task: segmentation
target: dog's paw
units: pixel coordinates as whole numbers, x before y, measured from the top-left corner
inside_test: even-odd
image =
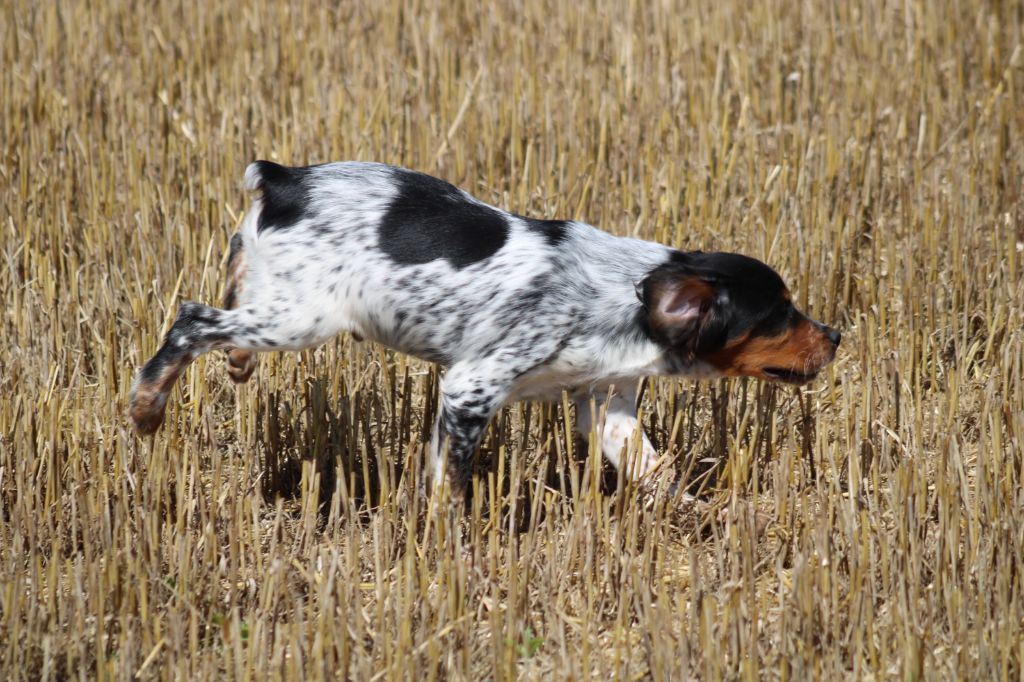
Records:
[[[166,396],[146,389],[140,386],[135,386],[131,391],[127,413],[136,431],[142,435],[149,435],[157,431],[164,421],[166,405]]]
[[[237,349],[233,349],[228,353],[227,360],[227,369],[229,376],[234,383],[238,384],[247,382],[251,377],[257,365],[257,358],[252,352]]]

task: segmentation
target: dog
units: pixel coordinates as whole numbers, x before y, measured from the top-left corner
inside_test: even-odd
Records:
[[[532,219],[490,206],[445,181],[411,170],[370,162],[343,162],[295,168],[257,160],[245,170],[244,185],[254,198],[238,232],[231,239],[223,308],[184,302],[159,351],[139,370],[131,388],[128,413],[138,433],[152,434],[163,422],[168,395],[179,376],[196,357],[216,348],[228,349],[228,371],[235,383],[249,380],[256,366],[256,352],[310,349],[344,331],[445,367],[440,402],[429,450],[428,472],[436,487],[447,481],[453,497],[463,498],[471,478],[474,452],[490,419],[503,404],[520,399],[558,400],[565,389],[576,404],[576,429],[585,436],[594,428],[604,457],[636,481],[656,464],[657,454],[636,420],[637,384],[645,376],[668,375],[699,379],[744,376],[794,384],[806,384],[834,358],[842,335],[798,311],[781,277],[763,262],[735,253],[684,252],[658,243],[614,236],[582,222]],[[637,453],[626,461],[627,445],[640,429]]]

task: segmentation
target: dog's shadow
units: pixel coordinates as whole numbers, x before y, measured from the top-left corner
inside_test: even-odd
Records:
[[[378,405],[368,393],[331,397],[323,380],[310,378],[302,391],[267,391],[258,401],[259,430],[256,445],[265,455],[260,487],[265,500],[300,498],[305,490],[317,494],[319,522],[326,523],[339,494],[345,501],[345,507],[373,512],[383,505],[395,503],[394,496],[419,497],[416,504],[403,503],[407,511],[424,512],[426,506],[420,472],[425,456],[423,443],[429,442],[429,430],[437,399],[429,400],[422,419],[413,418],[407,407],[399,405],[391,419],[383,419]],[[520,534],[544,520],[555,506],[565,514],[572,514],[577,506],[572,499],[583,491],[606,497],[624,494],[628,485],[619,472],[600,457],[590,455],[587,440],[566,426],[569,416],[562,406],[533,406],[525,408],[545,410],[540,419],[511,420],[508,408],[496,417],[481,445],[476,464],[476,481],[466,501],[466,514],[474,513],[473,494],[481,498],[476,508],[485,519],[500,513],[502,526]],[[700,467],[687,466],[689,490],[713,484],[719,467],[717,458],[699,456]],[[513,476],[513,461],[498,455],[502,448],[530,452],[532,465],[518,463],[520,476]],[[534,503],[537,493],[553,496],[567,504]],[[358,513],[356,521],[365,522],[370,514]],[[408,380],[403,394],[412,396]],[[595,478],[593,467],[601,467]]]
[[[489,499],[490,493],[489,487],[498,479],[502,482],[501,489],[496,492],[501,504],[502,527],[524,532],[542,522],[556,508],[565,516],[572,516],[579,507],[578,503],[589,495],[596,495],[604,499],[651,499],[655,492],[627,481],[621,472],[598,455],[590,455],[587,439],[577,434],[570,455],[553,451],[536,453],[537,457],[544,458],[547,463],[542,486],[538,486],[538,480],[529,476],[514,489],[508,462],[503,476],[497,476],[497,461],[483,459],[477,465],[478,493]],[[722,462],[713,457],[700,456],[687,469],[689,475],[682,481],[683,471],[674,466],[671,473],[673,484],[665,499],[667,503],[680,492],[689,494],[692,499],[702,499],[707,496],[704,491],[715,489]],[[555,504],[534,504],[537,493],[555,497]],[[482,516],[489,517],[490,510],[485,503],[482,507]],[[510,525],[508,516],[514,513],[515,517]],[[592,470],[595,466],[599,468],[595,477]],[[468,500],[466,508],[471,508],[472,500]],[[615,505],[613,511],[622,509]]]
[[[323,382],[318,379],[310,379],[305,384],[303,393],[297,396],[295,391],[268,391],[258,402],[258,419],[262,427],[256,438],[257,449],[264,453],[261,480],[261,493],[266,500],[299,498],[305,490],[315,489],[321,517],[326,514],[333,498],[339,491],[339,478],[354,503],[359,506],[374,507],[380,502],[381,489],[378,464],[379,459],[374,439],[361,432],[360,425],[352,417],[367,407],[359,394],[332,398]],[[399,461],[396,465],[399,477],[403,464]]]

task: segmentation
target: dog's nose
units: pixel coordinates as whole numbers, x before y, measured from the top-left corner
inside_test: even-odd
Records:
[[[826,335],[828,339],[833,345],[833,346],[838,347],[840,343],[842,337],[841,332],[835,329],[829,328],[826,327]]]

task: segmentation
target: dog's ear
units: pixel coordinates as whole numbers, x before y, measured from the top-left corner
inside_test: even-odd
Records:
[[[682,351],[691,358],[699,351],[708,350],[721,344],[727,333],[727,325],[716,304],[718,297],[715,281],[711,278],[691,273],[656,270],[641,282],[638,292],[645,308],[647,325],[654,338],[677,351]]]
[[[709,303],[713,300],[714,292],[712,285],[691,275],[663,282],[652,288],[652,305],[650,309],[653,317],[658,319],[662,324],[671,326],[690,323],[700,318],[707,310]]]

